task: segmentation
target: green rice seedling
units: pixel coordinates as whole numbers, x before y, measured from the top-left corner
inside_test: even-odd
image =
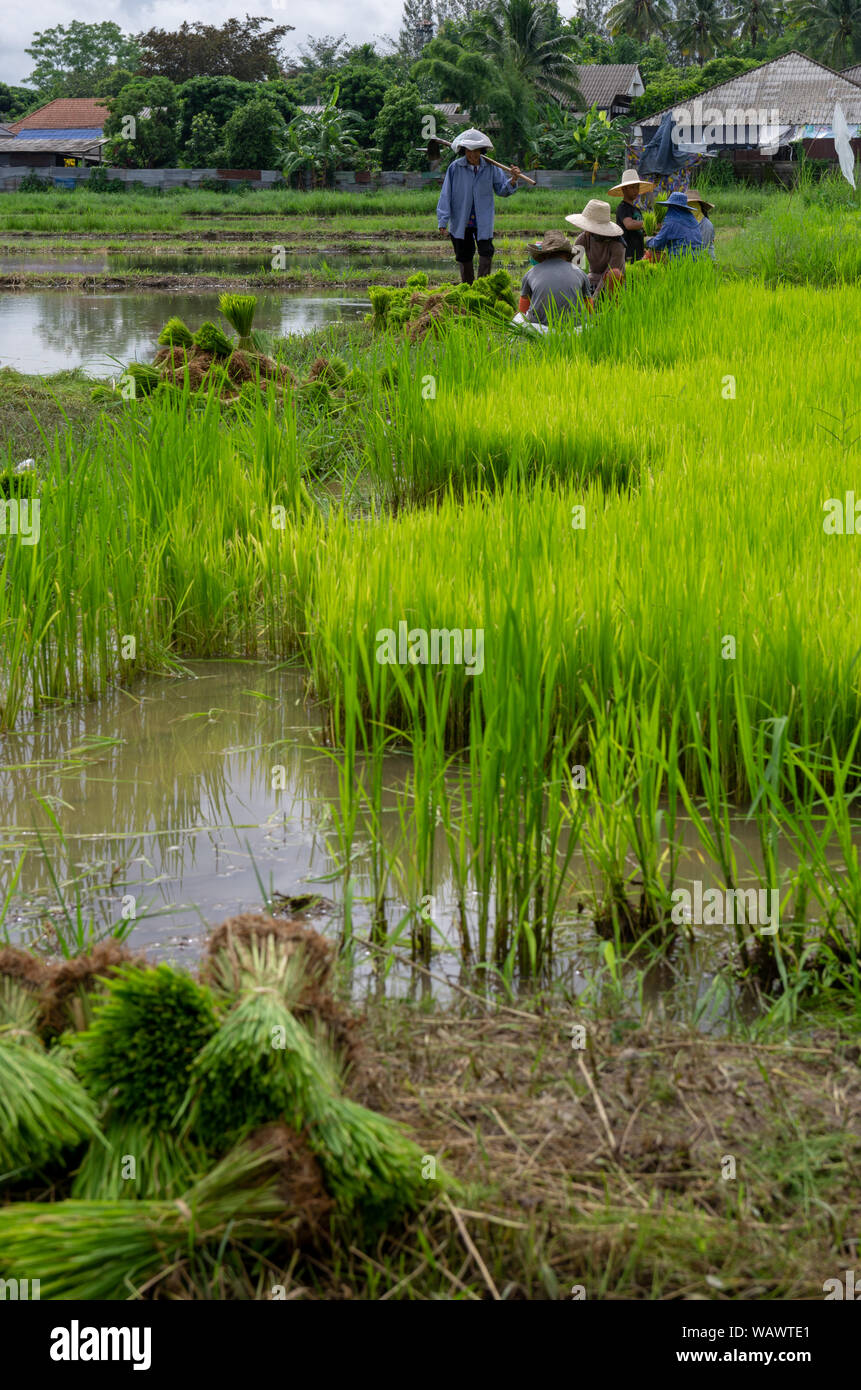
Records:
[[[149,395],[156,389],[160,381],[159,372],[154,368],[142,363],[131,363],[125,369],[121,382],[121,387],[127,382],[132,383],[132,393],[134,397]]]
[[[177,316],[171,316],[158,335],[158,343],[162,346],[190,348],[193,342],[192,334],[184,322]]]
[[[11,979],[3,976],[0,980],[0,1182],[40,1170],[88,1140],[102,1143],[94,1104],[61,1054],[44,1050],[36,1030],[38,1002]]]
[[[234,345],[219,327],[210,321],[205,321],[193,336],[193,343],[202,350],[213,354],[217,357],[229,357],[234,349]]]
[[[185,1095],[194,1059],[216,1030],[215,1008],[209,991],[186,975],[165,964],[150,969],[132,965],[120,968],[97,1001],[91,1026],[77,1037],[75,1047],[76,1066],[91,1094],[110,1102],[112,1115],[120,1119],[168,1130]]]
[[[223,1251],[230,1244],[262,1239],[289,1247],[303,1217],[284,1205],[277,1155],[270,1147],[251,1148],[245,1145],[229,1152],[219,1164],[188,1187],[178,1200],[104,1201],[69,1200],[50,1203],[14,1203],[0,1209],[0,1271],[11,1278],[22,1268],[38,1268],[43,1298],[79,1300],[122,1300],[153,1284],[209,1248]]]
[[[225,963],[215,956],[215,979],[221,971],[225,988],[236,988],[238,972],[238,1001],[195,1061],[186,1104],[190,1129],[211,1147],[219,1146],[266,1121],[281,1120],[305,1134],[324,1171],[326,1185],[344,1215],[372,1229],[420,1205],[428,1191],[421,1174],[421,1151],[399,1125],[343,1097],[339,1066],[322,1034],[312,1032],[293,1012],[308,984],[308,964],[301,950],[287,954],[272,935],[247,946],[234,945],[232,961]]]
[[[208,1166],[207,1155],[186,1136],[181,1138],[167,1129],[157,1129],[146,1121],[140,1122],[127,1117],[119,1119],[109,1114],[103,1125],[103,1142],[90,1144],[74,1177],[71,1192],[72,1199],[99,1201],[178,1198]]]
[[[243,349],[253,349],[252,326],[257,303],[257,296],[229,293],[219,296],[219,310],[227,320],[238,336],[238,348]]]

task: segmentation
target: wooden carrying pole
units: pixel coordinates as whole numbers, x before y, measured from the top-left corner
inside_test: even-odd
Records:
[[[483,157],[492,165],[510,174],[511,168],[491,158],[482,151]],[[454,148],[451,142],[444,140],[439,137],[435,137],[429,144],[446,145],[450,148]],[[518,177],[531,185],[536,187],[536,181],[530,178],[521,172]]]

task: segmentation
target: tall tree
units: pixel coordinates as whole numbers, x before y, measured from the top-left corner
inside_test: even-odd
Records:
[[[577,40],[571,32],[562,30],[557,7],[553,0],[494,0],[489,8],[478,11],[467,33],[479,50],[502,68],[508,66],[536,93],[544,97],[562,96],[571,105],[581,103],[572,54],[577,49]]]
[[[176,132],[178,105],[176,90],[172,82],[164,77],[146,78],[136,77],[109,101],[109,115],[105,122],[104,133],[109,139],[102,152],[106,163],[125,168],[152,168],[175,167],[178,155]]]
[[[776,32],[779,26],[777,11],[774,0],[743,0],[732,16],[732,22],[741,38],[755,48],[760,41]]]
[[[59,97],[91,96],[95,94],[96,86],[108,78],[115,69],[122,68],[135,72],[140,58],[136,40],[123,32],[116,23],[109,21],[93,24],[73,20],[68,26],[60,25],[35,33],[31,46],[25,50],[34,60],[35,66],[28,80],[45,101]]]
[[[834,67],[840,68],[861,61],[861,0],[793,0],[789,11],[792,21],[800,25],[804,42],[815,57]]]
[[[686,56],[693,55],[700,66],[729,44],[732,30],[732,21],[723,15],[720,0],[682,0],[678,7],[673,32],[680,51]]]
[[[667,0],[618,0],[608,11],[605,21],[612,35],[623,34],[636,38],[646,40],[654,34],[664,35],[670,29],[672,13]]]
[[[246,81],[278,77],[282,61],[281,46],[284,36],[293,30],[293,25],[275,25],[271,18],[246,16],[245,21],[231,18],[220,27],[199,22],[184,22],[176,32],[154,28],[138,36],[141,52],[140,73],[163,76],[178,84],[197,76],[230,76]]]

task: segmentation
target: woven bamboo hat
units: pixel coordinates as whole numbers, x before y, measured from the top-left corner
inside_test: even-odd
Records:
[[[546,232],[541,242],[528,244],[527,248],[530,254],[536,261],[540,262],[550,257],[559,256],[564,256],[570,261],[573,256],[573,246],[567,237],[561,231],[551,230]]]
[[[705,216],[713,209],[715,205],[707,200],[695,190],[689,189],[687,193],[688,204],[698,204]]]
[[[566,215],[565,220],[580,229],[595,235],[606,237],[623,237],[623,229],[613,221],[610,205],[604,201],[592,199],[586,205],[582,213],[575,213]]]
[[[636,169],[626,169],[619,184],[610,189],[609,197],[623,197],[632,193],[637,196],[653,191],[655,187],[654,183],[640,178]]]

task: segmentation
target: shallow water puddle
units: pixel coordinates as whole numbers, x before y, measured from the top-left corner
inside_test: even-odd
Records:
[[[319,717],[305,701],[302,673],[241,662],[190,662],[187,675],[146,678],[131,691],[114,690],[96,702],[39,716],[30,730],[7,735],[0,748],[0,906],[11,893],[4,929],[11,939],[55,948],[58,931],[68,936],[78,914],[102,936],[125,918],[134,921],[129,939],[158,959],[195,958],[208,927],[239,911],[259,911],[267,894],[318,896],[308,920],[325,932],[341,933],[344,895],[334,844],[326,839],[338,802],[336,761],[317,744]],[[386,763],[382,839],[388,860],[402,867],[386,905],[387,930],[404,958],[409,955],[410,910],[415,907],[409,844],[404,842],[398,804],[412,760],[394,755]],[[572,861],[570,890],[556,926],[557,978],[576,994],[586,987],[591,961],[601,949],[581,900],[589,872],[578,853]],[[462,981],[453,883],[442,829],[436,838],[434,896],[428,908],[435,927],[434,990],[446,994],[445,982]],[[656,999],[671,987],[678,1007],[690,1009],[710,985],[715,948],[725,944],[725,932],[712,929],[681,958],[650,973],[643,992]],[[352,927],[359,941],[370,936],[370,846],[358,833],[352,872]],[[402,962],[391,972],[388,987],[400,992],[416,985],[415,977]],[[367,953],[355,985],[370,988],[372,957]],[[701,860],[692,853],[691,872],[702,873]]]
[[[146,293],[90,294],[43,290],[12,293],[0,296],[0,367],[10,367],[27,374],[54,372],[79,366],[95,376],[115,375],[129,360],[150,361],[156,348],[157,335],[170,315],[180,315],[194,331],[205,319],[221,322],[218,307],[219,293]],[[370,310],[369,302],[359,296],[348,297],[337,291],[316,290],[313,295],[259,294],[254,328],[279,335],[308,332],[340,321],[361,319]]]

